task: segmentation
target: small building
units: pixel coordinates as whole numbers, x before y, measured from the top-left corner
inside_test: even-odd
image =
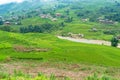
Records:
[[[47,18],[51,19],[52,16],[49,14],[40,14],[40,17],[43,18]]]
[[[58,21],[57,20],[56,18],[54,18],[50,20],[54,21]]]
[[[43,18],[47,18],[45,14],[41,14],[40,17]]]
[[[56,13],[55,15],[58,17],[62,16],[61,15],[61,13]]]
[[[8,25],[12,24],[8,21],[4,22],[4,24],[8,26]]]
[[[111,20],[105,19],[100,19],[99,22],[105,24],[114,24],[115,22]]]
[[[99,30],[96,28],[91,28],[91,30],[89,31],[93,32],[97,32]]]
[[[116,37],[119,39],[120,41],[120,35]]]
[[[86,22],[90,20],[86,18],[87,19],[82,19],[83,22]]]

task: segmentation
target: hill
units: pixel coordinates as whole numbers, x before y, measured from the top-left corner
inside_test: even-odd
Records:
[[[93,45],[89,44],[76,43],[64,40],[61,40],[57,38],[54,36],[47,34],[40,34],[36,33],[22,34],[11,33],[0,31],[1,36],[0,37],[2,40],[0,41],[1,45],[0,50],[1,48],[1,54],[0,60],[4,60],[8,58],[9,57],[13,59],[15,58],[20,59],[37,59],[43,61],[52,62],[77,63],[82,63],[93,64],[107,66],[120,66],[119,59],[119,54],[120,50],[116,48],[104,46]],[[48,51],[46,52],[41,52],[34,50],[36,51],[29,51],[30,48],[41,49],[48,49]],[[28,51],[26,50],[25,52],[23,48],[28,49]],[[20,47],[21,48],[22,46],[22,49],[19,50]],[[18,48],[18,51],[17,50],[16,48]],[[4,35],[1,34],[5,33],[4,34]]]
[[[23,27],[27,27],[31,25],[36,26],[41,26],[41,24],[49,23],[53,24],[53,26],[49,32],[55,33],[62,35],[68,35],[68,33],[79,34],[79,33],[84,35],[84,38],[92,39],[96,39],[111,40],[111,39],[114,35],[119,37],[120,32],[119,25],[119,0],[117,1],[111,0],[113,1],[106,0],[108,1],[104,1],[92,0],[94,1],[86,0],[75,0],[77,1],[69,0],[65,1],[61,0],[57,0],[43,1],[40,0],[40,1],[36,3],[36,0],[32,0],[34,1],[26,1],[22,3],[12,3],[4,5],[0,5],[5,7],[1,7],[1,10],[4,11],[8,9],[10,13],[6,13],[8,14],[2,18],[3,22],[1,20],[1,24],[7,22],[5,21],[9,21],[11,24],[10,26],[15,29],[10,30],[8,31],[16,32],[20,32],[20,28]],[[2,28],[0,28],[4,30],[6,29]],[[26,10],[24,9],[26,6]],[[45,32],[47,31],[43,31],[41,32]],[[50,5],[53,4],[52,6]],[[33,6],[28,6],[31,5]],[[2,26],[4,26],[3,24]],[[7,8],[8,7],[10,8]],[[19,25],[16,25],[17,24]]]
[[[48,79],[52,72],[57,76],[51,78],[62,78],[67,76],[71,78],[77,80],[81,80],[90,75],[98,72],[98,78],[102,74],[106,74],[114,77],[119,79],[120,69],[120,60],[119,62],[120,56],[120,49],[115,47],[107,46],[103,45],[91,44],[79,43],[60,39],[56,37],[58,36],[69,37],[73,39],[77,39],[81,38],[85,40],[87,39],[98,40],[104,40],[109,41],[113,38],[120,40],[120,10],[119,12],[120,4],[120,0],[82,0],[26,0],[21,3],[11,3],[3,5],[0,5],[0,15],[1,13],[0,20],[0,63],[1,63],[0,67],[0,79],[5,78],[6,75],[2,74],[4,72],[8,72],[11,76],[14,72],[19,75],[24,75],[20,72],[15,72],[20,70],[28,74],[31,73],[33,78],[40,71],[48,75]],[[93,80],[94,78],[88,77],[88,80]],[[103,76],[103,80],[104,78],[109,80],[109,78]],[[96,79],[97,75],[92,76]],[[16,71],[13,69],[17,69]]]

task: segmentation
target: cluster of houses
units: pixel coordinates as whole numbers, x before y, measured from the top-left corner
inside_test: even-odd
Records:
[[[10,25],[14,25],[12,24],[17,25],[21,23],[17,22],[13,22],[7,21],[3,21],[3,25],[9,26]]]
[[[4,16],[0,16],[0,20],[4,23],[2,24],[7,26],[12,25],[17,25],[21,23],[16,21],[19,19],[18,16],[10,16],[10,17],[5,19],[5,18],[2,17]],[[52,21],[57,21],[57,18],[61,16],[62,14],[61,13],[57,13],[53,16],[56,16],[54,17],[49,13],[47,14],[40,14],[39,16],[42,18],[46,18],[51,20]]]
[[[5,19],[1,16],[0,15],[0,19],[3,23],[3,25],[9,26],[10,25],[14,25],[12,24],[16,25],[20,24],[20,22],[14,21],[12,20],[18,20],[18,17],[13,16],[7,19]]]
[[[115,22],[111,20],[105,19],[100,19],[99,22],[105,24],[114,24]]]
[[[97,19],[99,23],[106,24],[116,24],[119,23],[112,20],[106,19],[104,19],[100,17]]]
[[[57,18],[52,17],[50,14],[40,14],[40,17],[45,19],[46,18],[51,20],[52,21],[57,21]],[[56,17],[60,17],[61,15],[61,13],[56,13],[55,15]]]
[[[100,18],[97,19],[99,23],[106,24],[116,24],[119,23],[112,20]],[[83,22],[85,22],[89,21],[89,18],[85,18],[81,19]]]

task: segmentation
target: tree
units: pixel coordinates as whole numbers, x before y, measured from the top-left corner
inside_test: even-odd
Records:
[[[63,27],[65,26],[64,22],[61,22],[59,25]]]
[[[73,21],[73,17],[69,17],[65,19],[65,22],[69,23]]]
[[[4,22],[1,20],[0,21],[0,25],[3,25]]]
[[[53,25],[49,23],[45,23],[40,26],[42,27],[44,31],[49,32],[52,30],[53,26]]]
[[[70,12],[68,8],[66,11],[65,11],[68,16]]]
[[[9,26],[3,26],[1,27],[0,28],[1,30],[10,32],[11,31],[11,27]]]
[[[119,41],[117,37],[113,37],[111,41],[111,46],[116,47],[118,46],[118,43]]]
[[[30,25],[27,27],[28,31],[29,32],[34,32],[34,27],[31,25]]]
[[[20,27],[20,32],[23,33],[27,33],[28,32],[27,28],[23,27]]]
[[[34,27],[34,32],[38,32],[43,33],[44,31],[43,27],[36,25]]]

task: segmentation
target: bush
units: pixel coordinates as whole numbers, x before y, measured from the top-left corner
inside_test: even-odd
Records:
[[[45,76],[43,73],[38,73],[38,76],[34,77],[31,76],[27,74],[22,73],[24,72],[18,71],[15,70],[13,75],[5,74],[0,73],[0,80],[58,80],[52,73],[50,77]],[[61,80],[71,80],[69,78],[65,77],[65,78]]]
[[[109,30],[108,31],[104,31],[103,33],[109,35],[114,35],[118,32],[117,31]]]
[[[99,77],[97,74],[94,74],[94,75],[87,77],[86,80],[116,80],[118,79],[114,79],[108,76],[104,75]]]
[[[42,33],[45,32],[50,32],[55,29],[54,26],[54,25],[47,23],[43,24],[38,26],[39,25],[31,26],[33,25],[29,25],[28,27],[22,27],[20,28],[20,32],[23,33],[36,32]]]
[[[0,27],[1,30],[10,32],[12,30],[10,26],[4,26]]]
[[[111,46],[116,47],[118,46],[118,43],[119,41],[117,37],[113,37],[111,41]]]

